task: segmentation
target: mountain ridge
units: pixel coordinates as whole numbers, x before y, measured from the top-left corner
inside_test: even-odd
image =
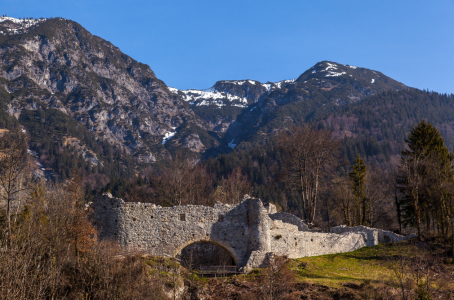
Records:
[[[252,145],[264,142],[281,128],[291,124],[306,122],[331,113],[339,107],[359,102],[373,95],[388,91],[399,91],[409,87],[377,71],[326,61],[318,62],[295,79],[263,83],[254,79],[238,80],[218,80],[211,88],[204,90],[180,90],[168,86],[156,76],[149,66],[134,60],[111,43],[91,34],[76,22],[60,18],[33,20],[13,20],[0,18],[0,92],[3,110],[3,114],[13,117],[24,126],[37,126],[34,120],[44,118],[41,111],[53,116],[59,115],[58,119],[66,124],[72,123],[73,133],[52,131],[64,148],[66,139],[74,137],[74,130],[85,131],[86,140],[106,141],[122,153],[131,157],[139,164],[149,164],[172,157],[177,149],[186,149],[197,156],[215,156],[238,148],[246,149]],[[38,148],[43,141],[32,139],[32,146],[42,156],[49,156]],[[80,135],[81,148],[97,153],[94,145],[89,146]],[[25,128],[31,133],[34,128]]]
[[[272,115],[288,104],[304,101],[313,102],[311,107],[295,108],[299,110],[305,110],[304,120],[320,114],[317,110],[326,111],[347,103],[353,103],[375,94],[391,90],[397,91],[408,87],[392,79],[377,71],[326,61],[322,61],[305,71],[296,79],[262,83],[256,80],[226,80],[218,81],[208,90],[179,90],[172,88],[173,92],[180,95],[192,105],[192,109],[208,124],[210,129],[217,134],[222,141],[223,146],[236,145],[243,141],[256,140],[258,135],[265,134],[257,127],[263,127],[269,122],[285,122],[280,118]],[[292,119],[298,123],[297,117]],[[246,128],[248,129],[246,133],[242,132]],[[238,105],[239,100],[242,104]]]

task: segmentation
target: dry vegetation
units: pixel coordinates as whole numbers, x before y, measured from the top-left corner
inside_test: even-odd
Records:
[[[80,204],[80,191],[75,181],[64,187],[60,186],[48,187],[44,184],[36,185],[29,196],[23,209],[19,214],[12,217],[11,236],[5,229],[1,237],[0,268],[0,298],[5,299],[144,299],[160,292],[152,283],[152,277],[146,275],[144,265],[140,259],[134,256],[118,260],[119,249],[112,243],[97,241],[95,231]],[[7,229],[4,222],[2,228]]]
[[[366,174],[366,168],[351,174],[351,178],[366,178],[366,184],[358,180],[332,180],[332,194],[326,193],[318,194],[321,164],[330,164],[328,157],[318,157],[321,148],[336,148],[329,140],[330,134],[324,131],[321,140],[311,129],[303,128],[300,134],[312,140],[313,144],[308,151],[299,143],[293,144],[289,151],[301,153],[291,165],[295,167],[283,177],[293,190],[299,191],[304,215],[313,221],[316,206],[327,221],[328,227],[342,220],[347,224],[364,224],[374,226],[392,222],[391,212],[384,209],[385,200],[393,198],[407,208],[408,225],[419,226],[425,241],[410,241],[361,249],[355,252],[289,260],[283,257],[275,257],[269,260],[266,268],[255,270],[249,274],[212,278],[201,277],[194,271],[183,268],[176,260],[135,254],[127,256],[114,241],[101,241],[97,239],[96,230],[85,207],[87,200],[82,179],[76,176],[62,184],[52,184],[43,181],[35,182],[26,178],[27,166],[26,137],[18,138],[16,133],[4,133],[0,146],[0,196],[7,204],[5,210],[0,210],[0,299],[248,299],[454,299],[453,230],[452,210],[454,190],[451,180],[453,176],[451,160],[445,162],[440,172],[435,172],[440,164],[441,158],[423,166],[433,172],[409,172],[402,174],[418,180],[416,188],[408,179],[401,185],[416,193],[407,193],[407,198],[398,199],[394,175],[374,171]],[[174,166],[154,179],[162,182],[155,186],[154,194],[159,201],[171,205],[194,204],[210,204],[214,199],[236,204],[243,193],[251,189],[250,183],[238,167],[230,175],[222,178],[220,188],[212,189],[210,171],[191,160],[180,158],[173,161]],[[412,206],[421,205],[421,216],[412,214]],[[361,161],[358,156],[356,168],[360,169]],[[300,166],[295,161],[304,161]],[[357,190],[352,189],[352,181]]]
[[[254,270],[250,274],[227,277],[208,278],[198,276],[196,272],[182,268],[175,260],[139,255],[122,256],[121,250],[115,243],[97,240],[95,231],[82,204],[83,197],[78,180],[74,179],[64,186],[50,186],[44,183],[36,184],[25,197],[26,203],[21,213],[12,215],[12,236],[8,238],[6,223],[2,218],[2,228],[0,260],[0,294],[2,299],[173,299],[175,294],[178,299],[379,299],[449,299],[454,296],[454,266],[448,249],[436,240],[423,242],[411,241],[362,249],[355,252],[290,260],[278,257],[268,262],[268,268]]]

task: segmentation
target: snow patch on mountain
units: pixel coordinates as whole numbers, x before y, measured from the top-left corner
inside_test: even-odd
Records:
[[[280,89],[282,85],[282,84],[293,83],[294,83],[296,79],[292,79],[290,80],[284,80],[277,82],[276,82],[273,84],[277,87],[276,88]]]
[[[179,94],[178,93],[179,90],[175,88],[171,87],[168,87],[169,91],[175,94]]]
[[[233,144],[234,140],[234,138],[229,144],[228,142],[228,147],[232,149],[233,150],[237,145],[238,144]]]
[[[330,72],[326,75],[324,76],[327,77],[336,77],[341,76],[346,74],[346,72]]]
[[[294,83],[296,79],[291,79],[289,80],[284,80],[272,83],[268,82],[269,83],[261,84],[261,85],[266,88],[267,92],[268,92],[274,89],[279,89],[281,88],[283,84],[290,84]]]
[[[327,65],[327,67],[323,71],[327,72],[325,71],[333,70],[337,70],[337,65],[335,64],[330,63],[326,63]]]
[[[170,132],[167,132],[165,133],[163,138],[162,145],[163,145],[171,138],[176,134],[176,131],[172,132],[168,131]],[[177,127],[172,127],[173,130],[177,129],[175,128]]]
[[[40,24],[48,19],[43,18],[37,19],[18,19],[11,17],[0,17],[0,23],[3,23],[8,21],[13,23],[18,26],[15,27],[17,28],[7,28],[5,32],[0,30],[0,34],[7,35],[13,35],[17,34],[26,33],[29,31],[25,30],[33,26],[39,26],[39,22]]]
[[[255,85],[255,81],[249,80],[233,80],[235,81],[230,81],[230,82],[235,84],[242,85],[247,82],[253,85]]]
[[[338,66],[335,64],[327,62],[327,67],[323,70],[321,71],[328,73],[324,76],[327,77],[336,77],[341,76],[347,74],[347,73],[343,71],[341,72],[336,72],[337,69],[338,71]]]
[[[169,87],[169,90],[173,93],[180,94],[183,100],[191,103],[191,105],[200,106],[214,105],[219,107],[226,106],[226,101],[230,106],[243,107],[247,107],[248,99],[244,97],[237,96],[223,92],[219,92],[213,87],[209,89],[203,90],[197,90],[193,89],[185,90],[180,90],[173,88]]]
[[[268,93],[271,89],[273,85],[272,83],[265,83],[267,84],[262,84],[262,86],[266,88],[266,89]]]
[[[238,96],[228,93],[219,91],[213,87],[203,90],[190,89],[186,90],[179,90],[172,87],[167,87],[171,93],[180,95],[183,100],[190,103],[191,105],[200,106],[215,106],[219,107],[230,106],[244,108],[248,106],[248,98]],[[263,84],[257,81],[250,80],[228,81],[231,83],[241,85],[245,84],[247,82],[254,85],[261,85],[269,92],[274,89],[280,89],[285,84],[293,84],[296,79],[291,79],[272,83],[270,82]]]

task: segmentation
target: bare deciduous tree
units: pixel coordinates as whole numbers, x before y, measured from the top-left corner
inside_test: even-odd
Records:
[[[311,224],[315,217],[317,209],[317,204],[320,180],[326,173],[329,166],[335,162],[336,153],[341,143],[332,137],[331,131],[325,130],[316,130],[304,125],[302,126],[294,126],[285,131],[281,132],[278,137],[278,143],[283,152],[286,166],[283,178],[287,186],[291,189],[298,191],[302,205],[302,216]]]
[[[266,259],[266,267],[262,270],[265,276],[263,284],[264,284],[263,299],[276,300],[285,298],[285,292],[287,285],[293,281],[294,275],[290,269],[289,271],[289,265],[290,261],[287,257],[283,257],[271,255],[268,255]]]
[[[334,212],[338,211],[343,224],[347,226],[351,226],[355,223],[353,219],[355,215],[354,212],[355,198],[352,192],[350,179],[346,177],[337,177],[332,180],[330,187],[330,194],[326,198],[327,205],[330,204],[326,209],[331,210],[331,214],[334,214]]]
[[[216,189],[214,196],[214,200],[232,205],[235,205],[239,203],[244,195],[251,193],[251,186],[247,176],[243,174],[240,167],[236,167],[227,177],[228,178],[223,178],[220,184]]]
[[[27,154],[27,136],[18,130],[6,132],[3,136],[0,137],[0,197],[6,202],[6,206],[8,231],[8,235],[11,239],[11,208],[12,202],[18,199],[21,192],[25,190],[23,178],[25,169],[27,168],[28,155]]]
[[[153,183],[157,196],[161,202],[173,205],[183,205],[192,204],[207,205],[209,202],[209,198],[211,190],[212,177],[205,167],[197,160],[193,158],[188,158],[178,151],[169,167],[163,172],[161,176],[153,178]]]
[[[420,199],[421,187],[423,183],[422,173],[422,169],[424,169],[428,158],[423,156],[424,152],[415,152],[412,157],[402,159],[397,179],[401,192],[407,190],[409,195],[410,195],[414,211],[414,215],[415,223],[417,229],[418,239],[421,240],[421,214]]]
[[[92,243],[92,230],[85,230],[91,226],[87,219],[87,211],[80,208],[74,208],[74,196],[72,192],[60,185],[54,186],[42,182],[33,189],[16,221],[12,225],[13,240],[0,235],[0,248],[10,243],[8,251],[0,251],[0,294],[2,299],[167,299],[161,294],[162,284],[156,276],[147,276],[144,263],[144,259],[138,256],[129,256],[119,259],[118,254],[124,253],[117,243],[111,242]],[[79,248],[78,255],[75,255],[74,248]],[[75,234],[79,236],[76,244],[74,239]]]
[[[379,226],[381,228],[389,227],[393,223],[391,215],[392,215],[391,209],[392,209],[394,193],[393,189],[394,187],[394,178],[389,174],[380,169],[376,168],[370,170],[366,177],[367,177],[365,188],[366,197],[368,202],[368,215],[366,216],[367,222],[371,227],[375,227]]]

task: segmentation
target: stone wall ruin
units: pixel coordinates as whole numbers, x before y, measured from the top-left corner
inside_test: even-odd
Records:
[[[235,206],[225,205],[218,202],[212,207],[197,205],[163,207],[147,203],[127,203],[106,193],[94,201],[90,206],[93,222],[97,228],[101,239],[115,240],[128,250],[137,250],[143,253],[160,256],[175,257],[187,246],[197,243],[209,243],[219,246],[229,253],[238,269],[244,271],[263,266],[269,254],[284,255],[290,258],[296,258],[353,251],[366,246],[374,246],[381,242],[385,242],[385,236],[389,236],[392,241],[396,240],[392,235],[376,229],[339,227],[330,233],[312,232],[302,220],[288,213],[277,213],[274,206],[270,204],[265,208],[261,200],[245,196],[242,202]]]

